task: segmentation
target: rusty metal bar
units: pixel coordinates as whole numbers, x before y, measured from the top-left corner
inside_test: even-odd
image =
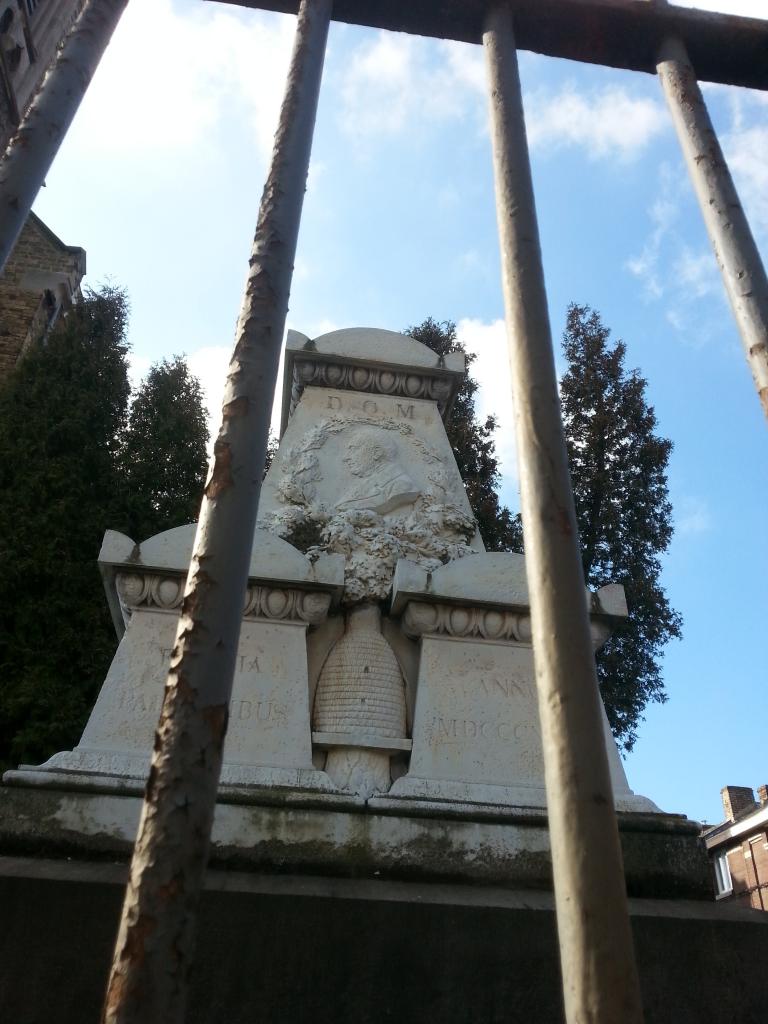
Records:
[[[531,605],[534,657],[543,745],[549,822],[566,1015],[568,1024],[641,1024],[642,1012],[625,891],[623,867],[603,730],[574,507],[560,408],[510,3],[501,0],[488,12],[483,38],[489,84],[496,195],[509,352],[512,375],[528,585]]]
[[[61,46],[54,63],[46,75],[38,93],[0,160],[0,274],[4,268],[39,190],[42,185],[116,26],[129,0],[88,0]]]
[[[679,38],[669,37],[659,51],[658,73],[726,290],[739,330],[746,356],[764,412],[768,418],[768,278],[707,108],[685,45]]]
[[[223,420],[214,448],[161,713],[102,1020],[111,1024],[170,1024],[183,1021],[187,977],[191,969],[195,913],[208,854],[258,503],[320,86],[332,0],[303,0],[268,178],[264,189],[223,403]]]
[[[655,74],[658,49],[664,37],[674,34],[684,39],[702,80],[768,90],[768,21],[669,5],[665,7],[639,0],[512,0],[518,48],[556,57]],[[375,28],[480,44],[484,19],[490,0],[335,0],[333,20]],[[223,0],[233,5],[295,14],[299,0]]]

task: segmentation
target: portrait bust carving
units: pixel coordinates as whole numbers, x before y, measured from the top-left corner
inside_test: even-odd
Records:
[[[336,505],[337,510],[370,510],[382,515],[415,502],[421,492],[401,463],[397,443],[392,439],[382,435],[382,431],[362,430],[356,433],[349,443],[343,461],[350,473],[360,481],[350,488]]]

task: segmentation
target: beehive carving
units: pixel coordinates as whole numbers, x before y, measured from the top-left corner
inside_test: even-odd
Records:
[[[377,606],[364,606],[350,612],[345,633],[330,652],[319,678],[315,699],[313,728],[318,732],[361,735],[385,738],[404,738],[406,730],[406,714],[404,682],[394,652],[380,630],[380,612]]]

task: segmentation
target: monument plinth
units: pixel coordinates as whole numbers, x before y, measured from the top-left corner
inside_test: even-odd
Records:
[[[546,804],[524,557],[485,552],[443,424],[465,372],[462,353],[440,356],[412,339],[386,331],[353,328],[311,339],[291,331],[287,341],[281,444],[264,482],[249,577],[212,848],[213,860],[271,870],[472,880],[547,887],[550,875]],[[126,853],[134,834],[195,530],[194,525],[175,528],[141,543],[108,531],[99,561],[120,644],[79,745],[45,763],[6,773],[3,799],[17,817],[9,835],[17,847],[49,842],[83,851],[95,842],[114,853]],[[631,891],[701,895],[710,891],[706,860],[695,845],[696,826],[632,793],[606,722],[605,735]],[[596,649],[626,614],[622,587],[612,586],[586,594]]]

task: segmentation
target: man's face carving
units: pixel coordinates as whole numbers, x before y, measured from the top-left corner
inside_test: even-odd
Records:
[[[349,443],[347,453],[342,460],[352,474],[359,477],[366,477],[388,462],[396,458],[395,446],[384,441],[370,437],[359,437]]]

